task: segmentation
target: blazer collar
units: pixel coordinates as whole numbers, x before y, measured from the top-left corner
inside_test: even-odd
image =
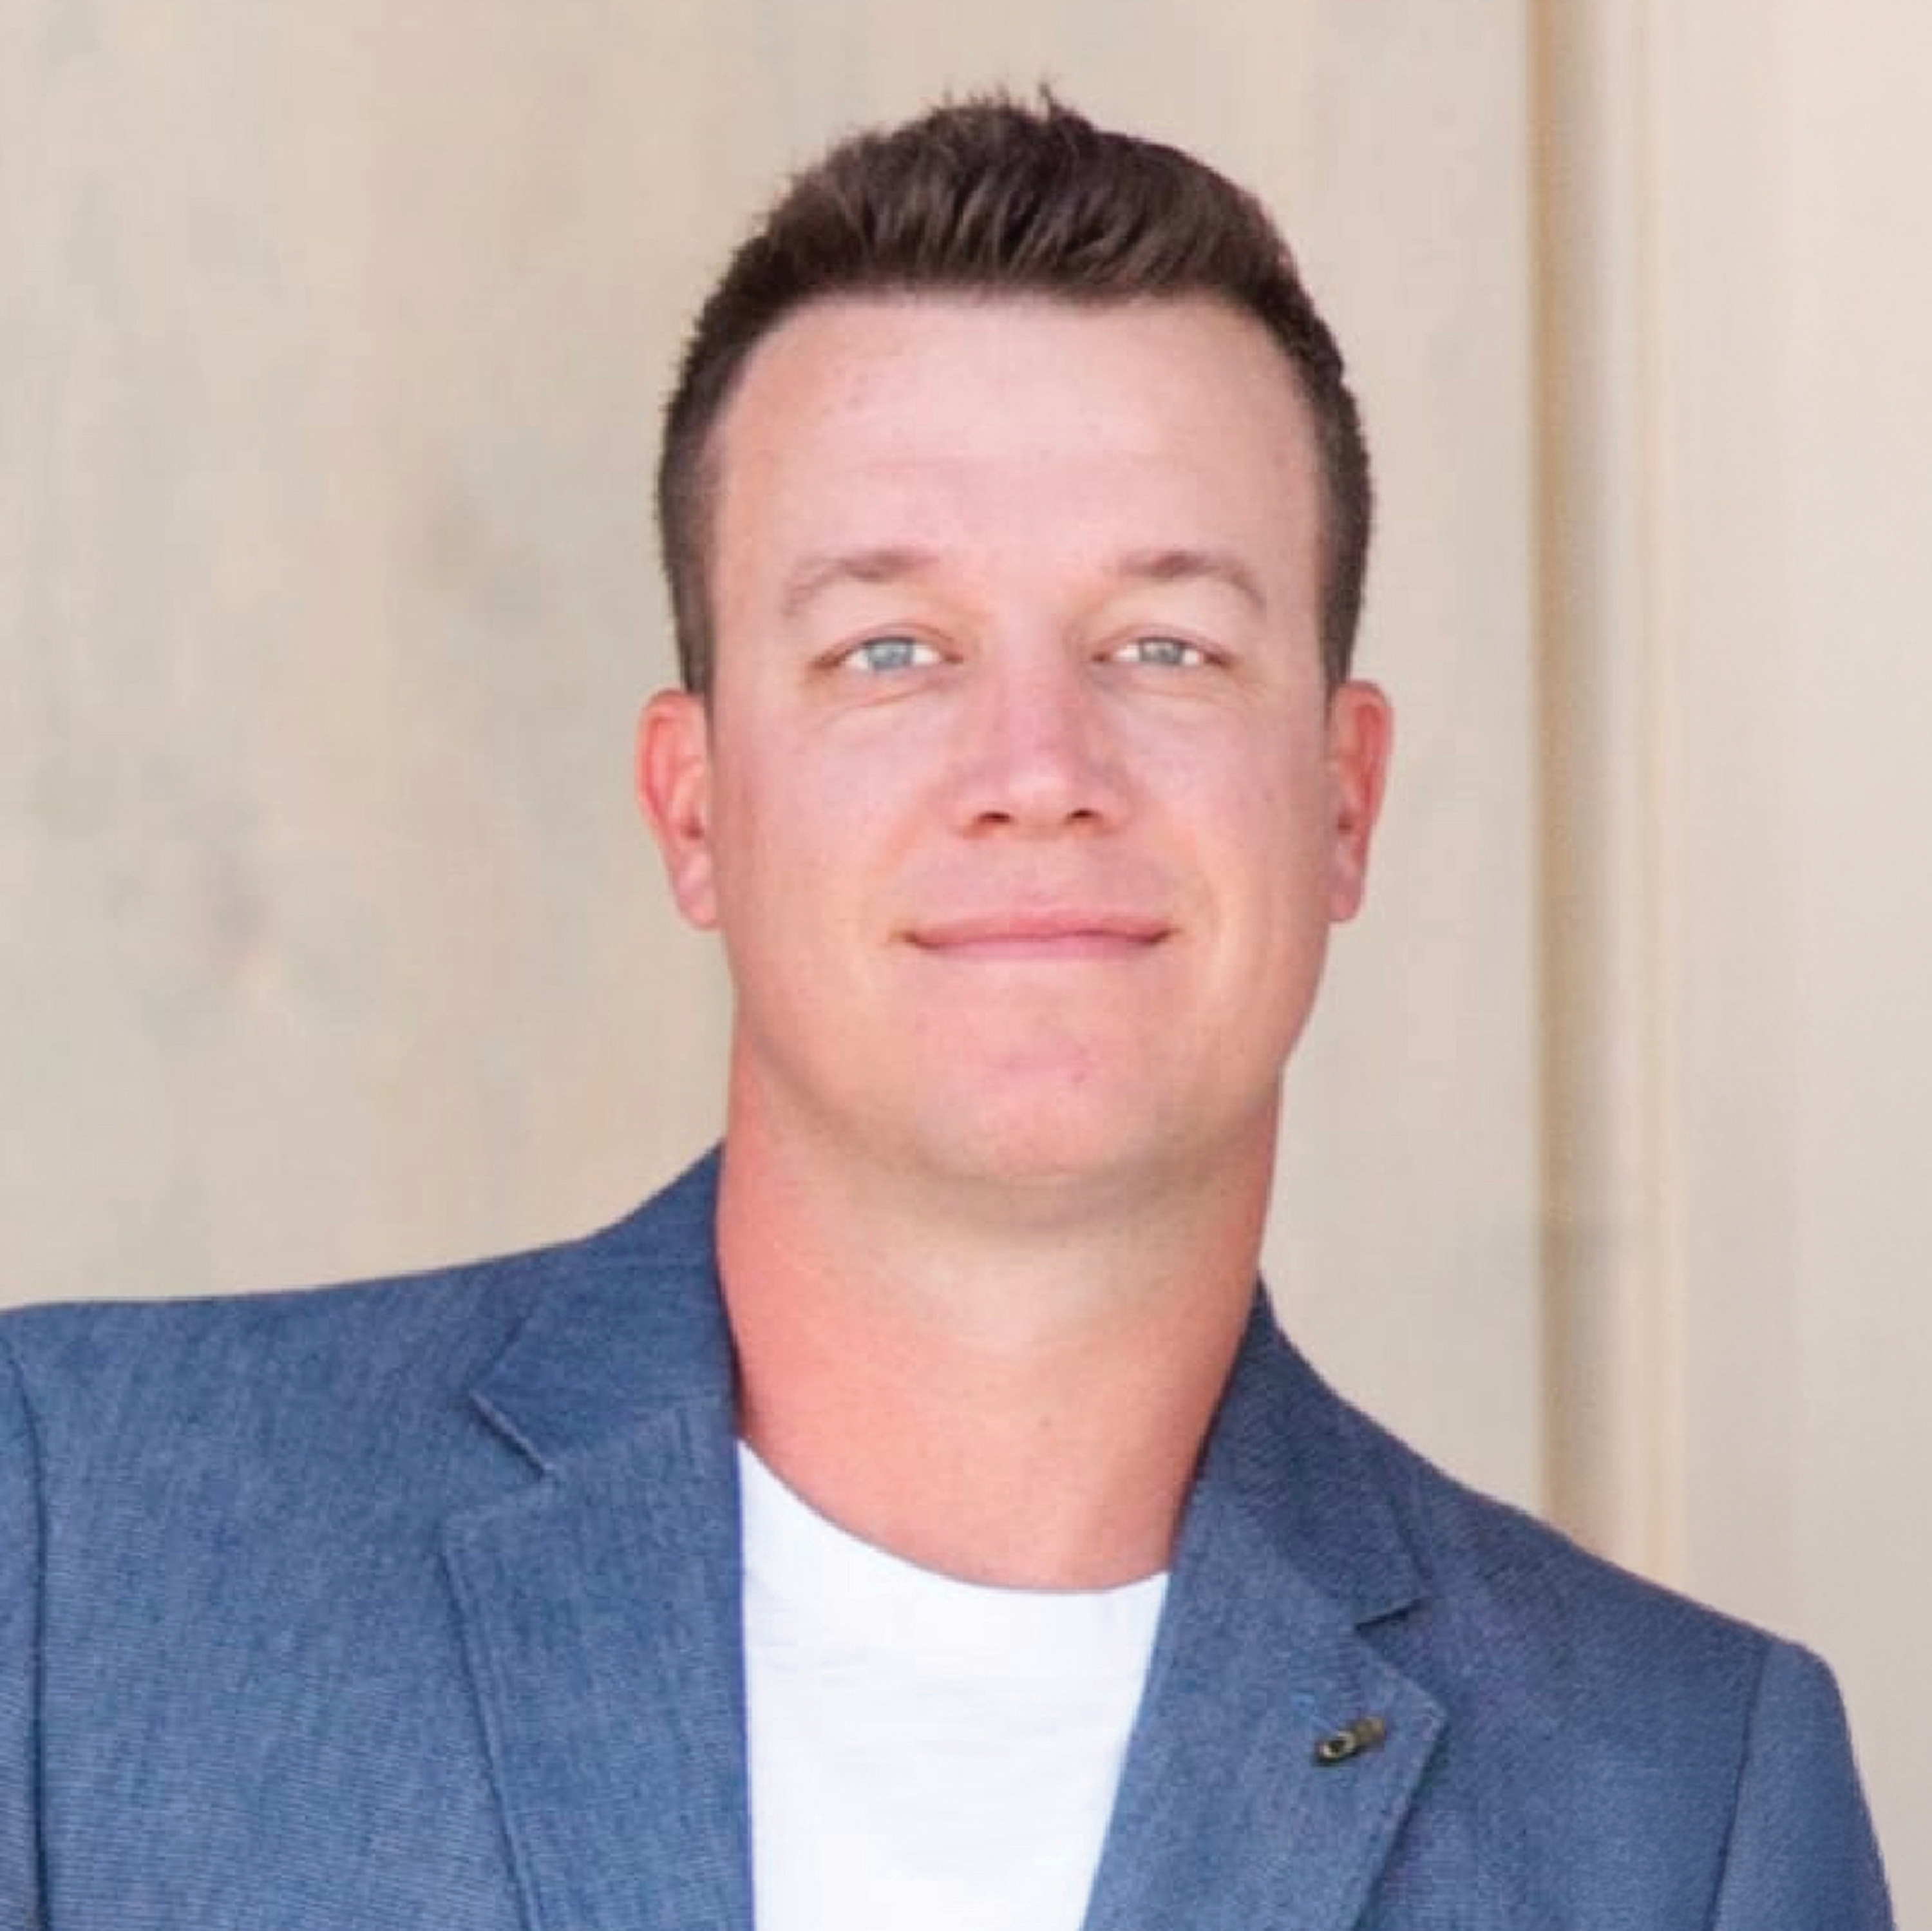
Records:
[[[1238,1511],[1274,1557],[1315,1580],[1339,1614],[1363,1626],[1412,1607],[1424,1593],[1423,1575],[1394,1506],[1387,1461],[1388,1437],[1335,1395],[1281,1332],[1264,1292],[1258,1289],[1240,1347],[1210,1434],[1178,1555],[1180,1561],[1219,1534],[1224,1510]]]
[[[472,1398],[486,1419],[546,1473],[673,1408],[730,1400],[732,1352],[716,1272],[714,1223],[719,1155],[715,1149],[634,1213],[598,1234],[536,1257],[551,1273],[522,1326],[473,1389]]]
[[[626,1221],[541,1261],[557,1275],[473,1395],[481,1412],[542,1470],[542,1480],[448,1524],[445,1546],[512,1854],[530,1918],[550,1931],[750,1931],[752,1914],[732,1360],[714,1261],[715,1154]],[[1192,1931],[1340,1931],[1356,1920],[1422,1776],[1444,1719],[1439,1706],[1380,1655],[1369,1632],[1420,1602],[1423,1581],[1394,1506],[1379,1435],[1329,1391],[1282,1337],[1258,1296],[1184,1517],[1164,1614],[1087,1919],[1087,1931],[1184,1924]],[[1322,1741],[1358,1725],[1366,1744],[1333,1764],[1317,1761]]]

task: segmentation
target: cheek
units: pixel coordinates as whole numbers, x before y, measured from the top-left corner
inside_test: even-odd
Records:
[[[1251,926],[1253,943],[1264,953],[1278,960],[1305,956],[1326,932],[1331,881],[1332,803],[1324,774],[1304,761],[1257,758],[1244,766],[1225,789],[1219,805],[1220,833],[1229,858],[1231,887],[1240,902],[1237,915]]]
[[[823,926],[834,936],[842,920],[832,902],[860,887],[868,869],[868,850],[878,839],[878,797],[865,770],[792,746],[783,757],[760,754],[750,744],[717,791],[714,807],[713,850],[718,897],[724,919],[743,928],[784,929],[800,942],[810,943],[814,926]]]
[[[1229,746],[1210,769],[1209,779],[1215,787],[1217,812],[1234,836],[1273,855],[1267,862],[1278,866],[1286,854],[1304,854],[1323,843],[1333,815],[1327,775],[1322,761],[1292,740],[1285,744],[1278,739],[1267,742],[1247,740]]]

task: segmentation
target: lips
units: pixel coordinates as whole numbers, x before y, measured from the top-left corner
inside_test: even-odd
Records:
[[[908,932],[908,941],[921,950],[959,959],[1078,959],[1132,956],[1148,950],[1168,937],[1172,929],[1164,920],[1142,913],[1107,908],[1057,907],[1002,909],[922,921]]]

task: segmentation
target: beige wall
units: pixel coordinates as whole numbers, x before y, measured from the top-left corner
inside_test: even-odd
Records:
[[[618,1211],[712,1132],[725,1002],[713,960],[670,920],[627,800],[629,719],[668,658],[644,524],[651,418],[690,302],[774,175],[840,125],[978,80],[1050,75],[1092,109],[1201,148],[1279,208],[1353,356],[1379,455],[1385,512],[1364,651],[1400,708],[1399,773],[1370,914],[1339,945],[1325,1010],[1295,1071],[1269,1266],[1292,1324],[1337,1378],[1462,1473],[1556,1515],[1604,1548],[1824,1647],[1846,1680],[1906,1920],[1932,1911],[1932,1863],[1907,1835],[1932,1788],[1932,1682],[1906,1631],[1932,1573],[1894,1520],[1932,1462],[1932,1317],[1915,1279],[1930,1250],[1917,1127],[1928,1091],[1929,777],[1913,752],[1932,678],[1910,627],[1925,608],[1932,404],[1918,185],[1932,169],[1932,20],[1911,1],[1530,0],[874,7],[848,0],[568,10],[446,5],[260,9],[228,0],[19,0],[0,17],[0,1300],[260,1286],[383,1269],[544,1237]]]
[[[1919,200],[1932,160],[1932,19],[1905,0],[1677,6],[1601,3],[1545,9],[1540,69],[1545,473],[1542,506],[1546,1107],[1552,1504],[1592,1540],[1720,1604],[1804,1636],[1833,1658],[1849,1696],[1904,1923],[1932,1914],[1932,1851],[1917,1817],[1932,1788],[1932,1682],[1915,1635],[1932,1572],[1914,1520],[1932,1465],[1932,1306],[1918,1285],[1932,1246],[1922,1118],[1932,1094],[1932,1033],[1921,990],[1932,982],[1932,777],[1916,744],[1932,714],[1932,662],[1916,635],[1932,591],[1923,506],[1932,500],[1932,369],[1922,327],[1932,290]]]

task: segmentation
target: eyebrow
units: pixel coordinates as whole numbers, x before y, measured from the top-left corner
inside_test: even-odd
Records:
[[[1219,582],[1233,590],[1259,614],[1266,614],[1267,599],[1257,576],[1240,557],[1228,551],[1183,547],[1168,547],[1127,553],[1117,561],[1113,574],[1128,581],[1164,584],[1199,581]]]
[[[906,546],[880,547],[807,557],[788,576],[780,605],[784,617],[794,618],[815,598],[830,587],[842,582],[877,584],[900,582],[929,573],[939,560],[934,551]]]
[[[808,557],[788,576],[780,605],[785,618],[794,618],[825,590],[844,582],[874,585],[910,581],[930,574],[942,560],[937,551],[912,546],[885,545]],[[1216,582],[1232,590],[1259,614],[1266,614],[1267,599],[1256,575],[1238,556],[1229,551],[1184,546],[1166,546],[1129,551],[1117,559],[1107,574],[1123,583],[1164,584],[1195,581]]]

